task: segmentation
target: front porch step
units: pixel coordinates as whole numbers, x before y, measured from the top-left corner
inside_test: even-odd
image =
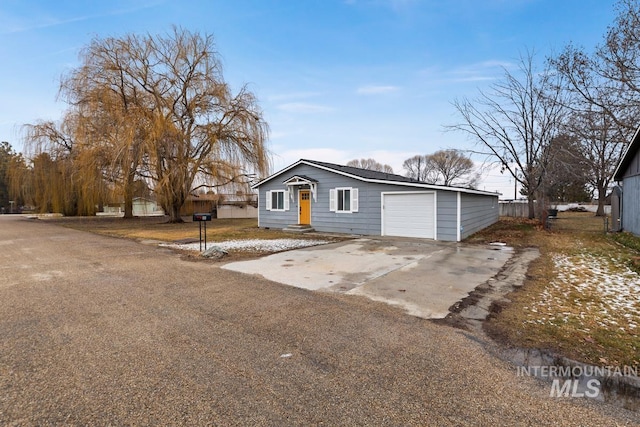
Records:
[[[297,233],[304,233],[316,231],[310,225],[302,224],[291,224],[282,230],[286,232]]]

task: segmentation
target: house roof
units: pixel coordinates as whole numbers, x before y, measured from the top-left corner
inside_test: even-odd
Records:
[[[438,189],[468,193],[473,194],[490,195],[495,196],[499,193],[477,190],[468,188],[433,185],[400,175],[341,165],[331,163],[305,159],[300,160],[266,178],[251,187],[256,188],[274,179],[301,164],[305,164],[320,169],[329,171],[365,182],[381,183],[408,186],[419,188]]]
[[[358,177],[368,179],[399,182],[407,182],[418,183],[421,181],[395,174],[391,174],[383,172],[342,165],[303,159],[304,161],[348,174]]]
[[[640,127],[638,127],[630,143],[623,154],[617,167],[614,173],[614,181],[621,181],[628,167],[640,148]]]

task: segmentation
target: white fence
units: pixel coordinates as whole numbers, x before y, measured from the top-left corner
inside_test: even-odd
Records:
[[[258,209],[251,205],[237,206],[239,205],[219,205],[217,208],[217,218],[258,218]]]

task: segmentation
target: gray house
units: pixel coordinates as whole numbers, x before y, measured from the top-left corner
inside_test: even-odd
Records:
[[[265,228],[285,228],[294,225],[311,227],[317,231],[367,235],[379,235],[423,238],[447,241],[459,241],[497,221],[499,217],[498,194],[470,189],[432,185],[398,175],[310,160],[302,159],[254,185],[259,194],[258,211],[259,226]]]
[[[614,173],[614,180],[622,183],[621,223],[620,229],[631,232],[636,235],[640,235],[640,134],[640,128],[639,127],[622,157]]]

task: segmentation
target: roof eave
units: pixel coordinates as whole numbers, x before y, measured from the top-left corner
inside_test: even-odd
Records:
[[[257,183],[252,185],[251,188],[254,189],[273,179],[291,169],[304,161],[302,159],[290,165],[262,180]]]
[[[623,175],[625,171],[639,147],[640,143],[640,125],[636,130],[630,144],[629,144],[621,158],[615,170],[613,175],[614,181],[622,181]]]

